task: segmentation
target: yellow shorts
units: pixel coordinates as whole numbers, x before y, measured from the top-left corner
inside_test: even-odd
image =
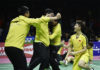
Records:
[[[73,66],[73,70],[81,70],[81,69],[78,65],[79,61],[81,57],[81,55],[77,55],[79,56],[75,56]]]
[[[89,61],[89,54],[87,53],[85,54],[83,54],[80,59],[81,60],[85,62],[86,63],[90,62]]]
[[[90,62],[89,61],[89,54],[88,53],[84,53],[86,54],[76,56],[74,60],[73,69],[74,70],[81,70],[83,69],[79,67],[78,64],[80,60],[84,61],[86,63]]]

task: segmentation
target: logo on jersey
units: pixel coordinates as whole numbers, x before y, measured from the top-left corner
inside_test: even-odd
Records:
[[[78,41],[81,42],[81,40]]]

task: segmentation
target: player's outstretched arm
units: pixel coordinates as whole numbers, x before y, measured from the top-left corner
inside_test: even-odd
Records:
[[[85,48],[79,51],[69,53],[71,54],[69,55],[74,55],[85,52],[87,50],[86,46]]]
[[[58,14],[54,17],[50,17],[50,21],[61,19],[61,14],[60,13],[56,13]]]
[[[67,60],[69,55],[70,55],[70,53],[72,49],[70,46],[68,49],[68,52],[65,58],[65,60]]]

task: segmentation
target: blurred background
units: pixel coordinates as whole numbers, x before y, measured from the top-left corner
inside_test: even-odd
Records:
[[[96,1],[92,0],[3,0],[1,1],[0,2],[0,42],[4,42],[9,28],[9,24],[11,20],[17,16],[17,8],[21,6],[21,5],[25,5],[29,7],[30,8],[31,16],[32,17],[40,17],[44,14],[44,10],[47,8],[51,8],[52,9],[56,12],[60,12],[62,15],[61,23],[62,27],[62,32],[63,30],[62,34],[63,36],[61,37],[65,38],[65,37],[70,35],[72,30],[73,25],[76,20],[80,20],[80,19],[84,20],[86,24],[90,31],[86,31],[88,32],[92,32],[92,34],[91,38],[95,38],[92,40],[97,41],[99,41],[100,37],[100,30],[99,32],[100,28],[100,4],[99,0],[94,0]],[[35,35],[35,28],[31,28],[34,29],[28,34],[29,36],[34,35]]]

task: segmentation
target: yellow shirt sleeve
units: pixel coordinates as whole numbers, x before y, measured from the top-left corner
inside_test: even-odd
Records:
[[[85,37],[83,37],[83,47],[86,47],[87,46],[87,42]]]
[[[50,18],[45,16],[41,16],[43,17],[39,18],[40,22],[49,22],[50,20]]]
[[[37,26],[38,23],[47,22],[51,21],[50,20],[50,18],[49,17],[45,17],[37,18],[36,19],[32,18],[22,17],[23,21],[24,21],[29,24],[35,26]]]

